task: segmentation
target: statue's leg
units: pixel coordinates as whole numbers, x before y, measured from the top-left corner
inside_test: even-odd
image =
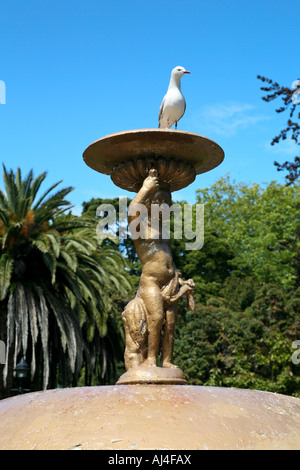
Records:
[[[158,356],[160,341],[160,335],[164,318],[164,305],[163,300],[159,286],[148,278],[146,283],[144,283],[141,295],[145,305],[147,313],[148,339],[148,346],[147,357],[142,366],[156,366],[157,354]]]
[[[163,336],[162,343],[162,367],[173,368],[179,367],[172,363],[173,353],[174,337],[175,323],[177,312],[177,301],[169,306],[166,311],[166,317]]]
[[[145,306],[143,302],[140,298],[136,297],[126,307],[122,314],[122,318],[124,325],[126,341],[126,344],[124,357],[126,370],[140,365],[145,359],[145,352],[147,340],[147,321],[146,317],[147,315]]]

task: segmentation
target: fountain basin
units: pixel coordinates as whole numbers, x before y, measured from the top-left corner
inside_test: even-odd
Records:
[[[0,401],[0,449],[14,449],[65,450],[69,449],[130,450],[162,449],[183,450],[233,450],[278,449],[293,450],[300,449],[300,399],[268,392],[230,388],[183,385],[143,385],[125,385],[69,388],[30,393]]]

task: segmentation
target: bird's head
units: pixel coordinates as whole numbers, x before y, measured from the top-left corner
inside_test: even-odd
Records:
[[[172,71],[172,75],[177,78],[181,78],[184,74],[189,74],[191,73],[184,68],[185,67],[180,66],[176,66]]]

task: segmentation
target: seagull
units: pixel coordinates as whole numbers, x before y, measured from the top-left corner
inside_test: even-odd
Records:
[[[181,118],[184,114],[186,108],[186,104],[185,99],[181,92],[181,77],[185,74],[189,74],[190,72],[184,69],[186,68],[180,66],[176,66],[172,71],[169,86],[167,92],[162,101],[159,112],[159,128],[166,128],[170,129],[175,122],[175,129],[177,129],[177,123]]]

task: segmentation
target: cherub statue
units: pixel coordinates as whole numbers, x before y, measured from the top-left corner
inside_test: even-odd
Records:
[[[154,219],[151,213],[151,205],[156,204],[160,206],[164,204],[171,205],[171,195],[169,189],[160,187],[156,169],[151,169],[142,186],[131,203],[129,209],[129,225],[139,217],[141,204],[147,208],[147,215],[141,223],[143,228],[141,237],[133,237],[136,250],[142,265],[142,272],[136,297],[128,303],[122,315],[126,335],[125,366],[127,370],[136,367],[155,367],[157,363],[157,357],[161,352],[161,366],[165,368],[176,368],[177,366],[172,363],[175,321],[178,303],[178,299],[184,295],[188,298],[189,309],[194,310],[194,280],[183,281],[180,271],[176,269],[172,257],[170,235],[165,233],[162,223],[153,223]]]

